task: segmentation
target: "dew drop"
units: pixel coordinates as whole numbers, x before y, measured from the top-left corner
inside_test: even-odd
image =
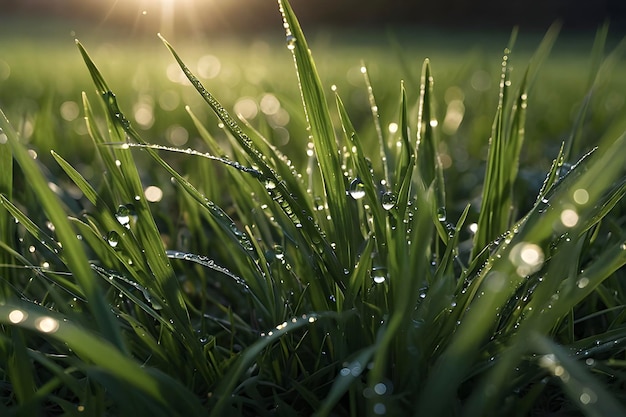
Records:
[[[297,40],[293,35],[289,35],[286,37],[287,47],[290,50],[294,50],[296,46],[296,42]]]
[[[26,320],[28,316],[28,314],[24,311],[17,309],[15,309],[10,312],[8,316],[10,322],[16,324],[18,324]]]
[[[268,190],[272,190],[276,188],[276,184],[273,180],[269,179],[268,178],[265,182],[265,188]]]
[[[374,387],[374,392],[379,395],[383,395],[387,392],[387,388],[386,384],[382,383],[377,383]]]
[[[116,248],[119,244],[120,238],[118,233],[114,231],[111,231],[107,236],[107,241],[109,245],[113,248]]]
[[[392,209],[395,206],[397,197],[391,192],[386,192],[382,195],[381,199],[381,203],[384,210],[388,211]]]
[[[582,289],[586,287],[589,283],[589,279],[586,277],[581,277],[577,282],[577,287],[580,289]]]
[[[372,278],[376,284],[381,284],[385,282],[387,278],[388,273],[386,268],[384,267],[374,267],[372,270]]]
[[[362,181],[358,178],[356,178],[350,183],[349,190],[349,194],[353,199],[357,200],[363,198],[365,195],[365,187]]]
[[[440,222],[442,222],[446,221],[447,217],[447,215],[445,207],[441,207],[437,209],[437,217]]]
[[[118,222],[123,226],[128,229],[130,228],[132,222],[136,221],[136,215],[134,209],[134,207],[131,203],[126,205],[120,205],[117,210],[115,216]]]
[[[35,325],[38,330],[45,333],[53,333],[57,331],[59,327],[59,322],[53,318],[44,316],[36,320]]]
[[[284,250],[282,246],[278,245],[274,245],[274,254],[275,258],[279,260],[283,260],[284,258]]]

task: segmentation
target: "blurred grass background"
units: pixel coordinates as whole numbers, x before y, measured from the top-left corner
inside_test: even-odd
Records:
[[[150,142],[202,150],[203,145],[184,108],[189,106],[218,138],[223,133],[155,35],[161,29],[210,90],[229,109],[242,114],[254,124],[268,130],[278,148],[294,147],[289,153],[297,164],[306,164],[306,124],[299,108],[297,84],[283,34],[277,30],[275,5],[241,0],[236,7],[208,2],[179,2],[166,22],[165,2],[138,2],[121,5],[117,2],[40,2],[34,1],[0,4],[0,105],[48,169],[60,169],[50,159],[50,149],[72,149],[65,157],[89,179],[98,176],[91,163],[94,156],[81,115],[80,91],[92,92],[90,81],[73,42],[76,37],[87,47],[119,97],[121,107]],[[479,194],[483,168],[475,161],[485,161],[497,97],[501,57],[515,22],[521,22],[519,37],[512,54],[513,84],[521,78],[531,56],[549,25],[559,18],[565,19],[563,30],[530,95],[526,142],[521,161],[521,188],[537,191],[562,141],[567,135],[589,89],[589,74],[594,63],[591,54],[595,31],[605,18],[618,22],[610,25],[607,54],[621,41],[623,12],[617,3],[607,2],[593,7],[577,1],[566,8],[553,1],[535,7],[535,14],[515,13],[515,9],[489,9],[488,2],[478,2],[476,10],[465,10],[466,22],[460,25],[457,6],[446,21],[434,5],[427,20],[420,12],[409,15],[411,6],[391,3],[382,10],[378,1],[314,9],[302,1],[293,6],[300,14],[324,84],[335,85],[348,102],[352,119],[365,140],[376,140],[366,90],[360,68],[366,64],[381,113],[382,126],[387,129],[398,116],[387,112],[397,107],[401,79],[407,85],[409,103],[416,103],[419,92],[419,75],[424,57],[430,58],[435,82],[436,116],[440,123],[441,153],[447,179],[457,188],[450,193],[460,198],[457,210]],[[608,128],[626,116],[626,61],[617,57],[611,70],[602,74],[590,102],[590,110],[576,154],[580,155],[599,142]],[[163,184],[148,162],[139,157],[140,170],[148,182]],[[184,160],[187,168],[208,162]],[[205,190],[215,199],[225,190]],[[499,17],[487,19],[487,9]],[[169,154],[168,159],[175,161],[181,157]],[[49,173],[54,177],[62,176],[61,171]],[[188,171],[207,173],[201,168]]]

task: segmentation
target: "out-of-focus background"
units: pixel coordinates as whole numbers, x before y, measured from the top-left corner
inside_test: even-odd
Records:
[[[514,27],[520,28],[510,61],[513,86],[517,85],[547,29],[558,21],[562,30],[549,58],[538,71],[529,95],[526,143],[521,159],[523,187],[537,190],[562,141],[567,137],[591,85],[590,75],[600,62],[593,57],[610,57],[597,79],[577,151],[578,156],[609,134],[626,112],[626,65],[621,55],[612,53],[626,33],[626,2],[622,0],[539,0],[509,1],[411,0],[292,0],[292,5],[300,19],[325,86],[335,85],[364,141],[376,141],[361,65],[367,65],[385,134],[392,140],[403,80],[415,118],[422,62],[429,57],[435,82],[436,116],[439,121],[440,153],[455,201],[467,201],[479,194],[483,167],[497,102],[502,55]],[[275,0],[0,0],[0,106],[22,133],[23,140],[36,150],[46,166],[56,169],[48,151],[53,148],[73,163],[87,179],[98,180],[91,145],[83,122],[81,92],[91,95],[94,89],[74,41],[78,37],[93,58],[117,96],[123,110],[148,142],[200,149],[204,146],[184,109],[187,104],[216,136],[223,135],[210,111],[190,85],[155,33],[160,32],[170,41],[193,72],[229,110],[241,114],[300,165],[305,164],[307,135],[293,65]],[[609,26],[605,50],[593,49],[597,30],[605,24]],[[162,174],[147,163],[142,169],[148,181],[163,184]],[[185,169],[209,163],[187,158],[181,164]]]
[[[393,0],[389,1],[375,0],[304,0],[292,2],[294,7],[301,17],[302,21],[311,26],[347,26],[364,28],[383,27],[393,25],[413,25],[469,29],[508,28],[514,25],[521,25],[528,28],[541,29],[558,19],[563,20],[570,29],[593,29],[608,18],[617,26],[623,26],[626,22],[626,3],[620,0],[515,0],[506,2],[494,0],[441,0],[435,1]],[[271,0],[2,0],[0,4],[4,17],[17,15],[30,16],[38,15],[50,18],[77,18],[99,23],[113,23],[141,30],[147,27],[152,28],[162,24],[175,24],[178,31],[198,30],[207,31],[257,30],[272,28],[276,17],[276,2]]]

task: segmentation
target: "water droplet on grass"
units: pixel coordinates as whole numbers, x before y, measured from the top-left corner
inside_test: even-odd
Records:
[[[395,206],[397,198],[392,192],[386,192],[382,195],[381,199],[381,203],[384,210],[388,211],[392,209]]]
[[[447,215],[445,207],[441,207],[437,209],[437,217],[440,222],[442,222],[446,221],[447,217]]]
[[[383,267],[374,267],[372,270],[372,278],[376,284],[381,284],[385,282],[388,276],[388,273],[387,268]]]
[[[275,258],[279,260],[283,260],[284,258],[284,250],[282,246],[278,245],[274,245],[274,254]]]
[[[18,324],[26,320],[29,314],[24,311],[17,309],[15,309],[10,312],[8,316],[9,320],[11,323]]]
[[[38,330],[45,333],[53,333],[57,331],[59,327],[59,322],[55,319],[48,317],[44,316],[36,320],[35,325]]]
[[[268,190],[272,190],[276,188],[276,184],[273,180],[269,179],[268,178],[265,182],[265,188]]]
[[[353,199],[357,200],[363,198],[365,195],[365,187],[362,181],[358,178],[356,178],[350,183],[349,190],[349,194]]]
[[[115,216],[119,223],[126,228],[130,230],[131,222],[136,221],[136,215],[134,209],[134,207],[131,203],[126,205],[120,205],[117,210]]]
[[[120,240],[119,234],[115,231],[111,231],[107,236],[107,241],[109,245],[113,248],[117,248],[119,244]]]
[[[297,40],[294,36],[290,34],[291,35],[287,35],[286,40],[287,44],[287,48],[290,50],[294,50],[296,46],[296,42]]]

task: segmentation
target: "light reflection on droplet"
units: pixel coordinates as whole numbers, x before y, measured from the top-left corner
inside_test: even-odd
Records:
[[[353,199],[357,200],[362,198],[365,197],[366,192],[365,191],[365,187],[362,181],[358,178],[356,178],[350,183],[349,190],[349,194]]]
[[[377,383],[374,387],[374,392],[379,395],[384,395],[387,391],[387,386],[383,383]]]
[[[589,200],[589,195],[586,189],[576,189],[573,194],[573,198],[576,203],[580,205],[582,205],[586,204]]]
[[[566,209],[561,212],[560,219],[562,224],[567,227],[575,227],[579,220],[579,217],[576,211],[572,209]]]
[[[51,317],[43,317],[36,320],[35,325],[38,330],[45,333],[52,333],[57,331],[59,327],[59,322]]]
[[[513,264],[517,267],[516,272],[521,276],[526,276],[541,269],[545,257],[542,249],[538,245],[526,242],[521,242],[513,247],[509,255],[509,258]]]
[[[376,403],[373,408],[374,413],[378,415],[382,415],[386,414],[386,408],[385,404],[381,403]]]
[[[163,196],[163,192],[160,187],[154,186],[149,186],[145,189],[144,194],[146,198],[149,202],[160,202]]]
[[[10,312],[8,316],[10,322],[16,324],[20,323],[26,320],[28,316],[28,314],[22,310],[16,309]]]
[[[594,391],[587,387],[584,387],[582,393],[579,398],[581,403],[585,405],[595,403],[597,400],[597,396]]]

